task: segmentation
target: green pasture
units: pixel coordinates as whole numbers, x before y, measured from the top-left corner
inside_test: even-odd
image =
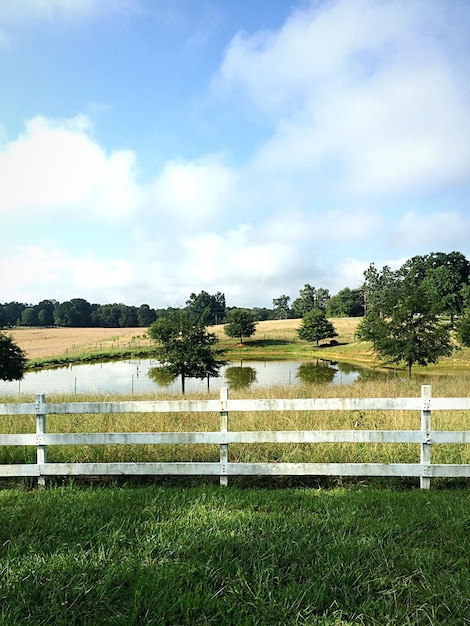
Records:
[[[470,548],[470,488],[449,486],[429,492],[406,488],[391,490],[358,484],[344,488],[325,489],[309,488],[272,489],[262,486],[221,488],[210,484],[178,484],[168,484],[85,486],[71,484],[43,490],[3,489],[0,493],[1,524],[0,529],[0,623],[6,626],[51,624],[69,626],[110,624],[127,626],[156,625],[278,626],[299,625],[462,626],[470,623],[468,559]]]

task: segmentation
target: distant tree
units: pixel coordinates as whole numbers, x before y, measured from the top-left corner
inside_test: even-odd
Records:
[[[151,325],[156,319],[156,314],[155,310],[151,308],[148,304],[142,304],[139,308],[137,314],[138,327],[147,327]]]
[[[181,376],[181,388],[184,395],[186,378],[191,377],[202,379],[219,376],[220,367],[226,363],[221,357],[222,351],[215,348],[218,340],[216,334],[207,332],[204,320],[194,321],[187,310],[177,310],[167,317],[157,319],[149,328],[149,336],[158,342],[157,357],[161,364],[161,373],[175,376]]]
[[[328,316],[340,318],[345,317],[360,317],[364,315],[364,309],[363,294],[361,289],[356,289],[344,288],[328,300],[326,310]]]
[[[316,303],[316,307],[321,310],[325,312],[326,310],[327,303],[330,297],[329,290],[324,288],[317,288],[315,297]]]
[[[0,333],[0,380],[7,381],[20,380],[23,376],[27,360],[25,352],[16,344],[10,336]]]
[[[120,328],[121,312],[118,306],[114,304],[105,304],[103,305],[99,305],[91,312],[92,325],[97,327],[112,328]]]
[[[80,298],[76,298],[71,300],[60,303],[54,308],[54,320],[57,326],[66,327],[92,327],[92,309],[90,303],[84,299]]]
[[[37,306],[38,324],[41,326],[54,326],[54,309],[57,303],[56,301],[52,300],[44,300],[39,302]]]
[[[299,292],[299,297],[294,300],[292,304],[292,309],[294,316],[300,318],[304,316],[309,311],[316,307],[316,289],[309,284],[305,284],[303,288]]]
[[[273,317],[273,312],[272,310],[265,307],[259,308],[260,307],[255,307],[250,310],[253,318],[256,321],[264,321],[269,319]]]
[[[18,325],[20,322],[22,313],[26,307],[26,305],[15,301],[11,301],[13,302],[6,303],[2,305],[3,312],[2,319],[2,326],[7,327],[12,327]]]
[[[319,345],[319,341],[324,339],[331,338],[338,336],[332,323],[326,318],[325,313],[317,309],[313,309],[313,310],[305,314],[300,327],[298,330],[298,334],[301,339],[311,342],[316,342],[317,347]]]
[[[290,297],[286,295],[282,295],[278,298],[273,299],[273,304],[275,319],[286,319],[289,317],[290,313],[289,305]]]
[[[240,338],[240,343],[243,343],[243,337],[249,338],[256,332],[256,324],[250,312],[244,309],[232,309],[227,316],[227,322],[224,326],[225,333],[230,337]]]
[[[119,321],[119,326],[122,328],[130,328],[138,326],[138,311],[137,307],[133,306],[126,305],[120,302],[117,306],[120,312]]]
[[[33,306],[29,306],[22,311],[20,322],[22,326],[38,326],[38,315],[37,308]]]
[[[198,295],[191,293],[190,297],[186,302],[186,308],[188,311],[192,320],[195,321],[204,318],[208,325],[212,325],[221,323],[224,321],[226,313],[226,305],[224,293],[219,292],[211,296],[207,291],[201,291]]]

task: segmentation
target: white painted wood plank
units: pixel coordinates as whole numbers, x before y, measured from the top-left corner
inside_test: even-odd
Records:
[[[421,476],[423,472],[423,466],[419,464],[375,464],[333,463],[329,464],[321,463],[172,463],[51,463],[38,466],[40,474],[46,476],[87,475],[193,475],[262,476],[288,475],[373,476]]]
[[[220,432],[142,432],[140,433],[52,433],[41,435],[37,442],[46,445],[140,445],[175,444],[220,444],[222,439]]]
[[[410,464],[352,463],[228,463],[226,470],[227,475],[246,475],[250,476],[259,475],[309,475],[350,476],[420,476],[423,470],[421,464]]]
[[[422,400],[418,398],[311,398],[289,399],[230,399],[226,401],[226,408],[227,412],[280,411],[357,410],[421,410]],[[219,412],[221,408],[220,400],[177,400],[173,401],[144,401],[45,403],[43,407],[46,414],[89,414],[187,412]],[[431,398],[431,410],[470,410],[470,398]],[[9,404],[0,404],[0,415],[36,414],[36,403],[11,403]]]
[[[19,403],[17,404],[13,403],[8,404],[0,404],[0,415],[36,415],[36,407],[35,403]]]
[[[128,433],[52,433],[35,436],[30,436],[29,445],[114,445],[119,444],[123,445],[192,444],[223,444],[244,443],[248,444],[261,443],[344,443],[368,442],[373,443],[419,443],[423,440],[421,431],[380,431],[376,430],[368,431],[341,431],[279,431],[209,432],[150,432]]]
[[[470,465],[454,464],[436,464],[429,466],[430,472],[431,477],[462,478],[470,478]]]
[[[108,402],[81,402],[59,403],[47,403],[45,406],[47,414],[103,414],[126,413],[158,413],[162,412],[166,413],[179,412],[220,412],[220,400],[207,400],[203,401],[195,400],[176,400],[174,401],[140,401]]]
[[[470,431],[430,431],[430,444],[470,444]]]
[[[288,411],[347,410],[351,411],[360,410],[421,410],[421,398],[303,398],[301,399],[229,399],[227,402],[227,409],[229,413],[235,411]]]
[[[222,466],[218,463],[117,463],[52,463],[39,466],[42,475],[49,476],[90,475],[132,475],[136,476],[145,475],[210,475],[219,476],[222,472]]]
[[[34,446],[37,444],[37,438],[36,434],[0,434],[0,446],[15,446],[19,445]]]
[[[0,477],[36,477],[39,475],[38,470],[38,466],[34,463],[30,464],[20,464],[0,465]]]

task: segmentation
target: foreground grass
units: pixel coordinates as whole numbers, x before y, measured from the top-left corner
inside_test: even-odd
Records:
[[[467,557],[470,547],[470,490],[449,488],[431,492],[377,489],[371,486],[328,489],[280,489],[179,485],[90,487],[71,485],[30,492],[10,488],[0,492],[0,565],[2,576],[0,591],[0,623],[10,626],[28,624],[85,625],[106,624],[125,625],[158,624],[177,625],[375,625],[385,626],[470,624],[468,609],[470,586]]]

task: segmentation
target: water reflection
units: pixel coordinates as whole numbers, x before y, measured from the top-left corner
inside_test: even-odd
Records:
[[[257,381],[257,373],[255,367],[239,365],[241,366],[229,366],[225,368],[224,375],[230,389],[238,389],[247,388]]]
[[[147,375],[149,379],[155,382],[159,386],[167,388],[176,380],[177,376],[174,375],[165,368],[156,366],[148,369]]]
[[[304,363],[300,364],[297,370],[296,378],[300,379],[304,384],[331,384],[338,371],[331,366],[330,362],[321,360],[317,360],[317,362]]]
[[[160,391],[177,394],[181,393],[181,384],[179,378],[175,379],[159,366],[157,361],[149,359],[133,359],[124,361],[76,365],[27,373],[22,381],[0,382],[0,395],[51,393],[80,394],[124,394],[139,395],[156,393]],[[311,362],[287,361],[246,361],[232,362],[220,369],[220,377],[208,380],[186,379],[186,392],[205,392],[209,388],[213,391],[218,391],[222,387],[227,386],[232,389],[237,389],[276,386],[328,384],[339,385],[348,384],[388,375],[385,373],[347,363],[319,360]]]

